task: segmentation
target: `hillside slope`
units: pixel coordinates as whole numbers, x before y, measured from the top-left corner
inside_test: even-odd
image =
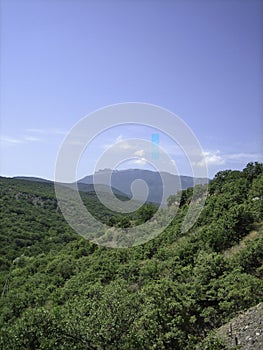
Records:
[[[65,221],[57,204],[52,184],[47,184],[10,179],[0,178],[0,267],[0,348],[4,350],[39,349],[51,350],[94,349],[121,350],[156,349],[187,350],[200,349],[215,350],[224,349],[224,345],[214,341],[213,346],[203,342],[209,334],[228,322],[240,312],[256,305],[263,301],[263,236],[261,231],[243,244],[233,254],[225,255],[228,250],[242,243],[252,230],[263,221],[263,164],[251,163],[242,171],[225,171],[218,173],[209,185],[209,194],[204,208],[196,224],[186,233],[181,232],[181,224],[188,210],[192,194],[190,189],[183,191],[175,218],[163,233],[147,243],[127,249],[112,249],[95,245],[76,234]],[[105,209],[94,195],[83,193],[84,202],[94,214],[111,225],[135,225],[146,219],[153,208],[147,206],[128,217],[119,217]],[[172,206],[178,202],[178,196],[173,196],[168,203]]]

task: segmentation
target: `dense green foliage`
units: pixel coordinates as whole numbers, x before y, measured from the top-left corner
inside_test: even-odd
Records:
[[[139,246],[127,249],[113,249],[96,246],[74,233],[63,218],[57,205],[52,184],[0,178],[0,203],[1,227],[0,264],[1,268],[0,281],[1,292],[0,305],[0,348],[4,350],[41,349],[183,349],[225,349],[220,341],[212,337],[204,340],[211,331],[233,317],[239,311],[256,304],[263,299],[263,239],[261,223],[263,219],[263,164],[251,163],[242,171],[223,171],[218,173],[209,185],[209,194],[204,208],[195,226],[184,235],[180,229],[192,195],[192,189],[183,191],[181,198],[174,196],[167,201],[170,206],[179,204],[177,215],[169,227],[155,239]],[[146,205],[131,216],[117,216],[104,209],[93,194],[85,194],[84,202],[110,225],[118,225],[125,227],[147,220],[156,210],[152,205]],[[240,242],[253,229],[258,231],[256,237],[235,253],[227,257],[224,251]]]

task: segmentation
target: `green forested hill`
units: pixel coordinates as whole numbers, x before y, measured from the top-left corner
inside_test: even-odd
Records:
[[[169,227],[157,238],[139,246],[127,249],[113,249],[96,246],[74,233],[63,218],[57,205],[52,184],[31,182],[13,179],[0,178],[0,214],[1,220],[0,267],[0,294],[0,349],[8,350],[33,349],[177,349],[224,349],[219,340],[206,335],[229,320],[239,311],[255,305],[263,300],[263,237],[262,233],[263,209],[263,164],[251,163],[242,171],[222,171],[209,183],[209,197],[196,225],[186,234],[181,233],[180,226],[189,204],[192,190],[183,191],[178,213]],[[84,203],[109,225],[133,224],[144,219],[149,210],[148,206],[127,218],[115,215],[101,206],[94,194],[84,194]],[[256,232],[251,240],[246,238],[252,230]],[[177,197],[171,197],[168,204],[172,206]],[[240,247],[232,250],[229,255],[230,247]]]

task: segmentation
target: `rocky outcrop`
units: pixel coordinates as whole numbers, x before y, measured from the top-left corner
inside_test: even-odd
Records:
[[[225,346],[232,347],[238,344],[238,349],[245,350],[263,350],[263,303],[261,303],[256,306],[251,308],[246,311],[241,313],[236,317],[229,322],[218,329],[217,335],[224,340]]]

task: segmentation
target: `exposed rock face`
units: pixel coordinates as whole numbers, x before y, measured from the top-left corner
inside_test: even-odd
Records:
[[[227,346],[232,347],[238,345],[241,350],[263,350],[263,303],[261,303],[256,306],[251,308],[244,312],[243,312],[233,319],[228,323],[219,328],[218,333],[217,331],[218,336],[222,338]]]

